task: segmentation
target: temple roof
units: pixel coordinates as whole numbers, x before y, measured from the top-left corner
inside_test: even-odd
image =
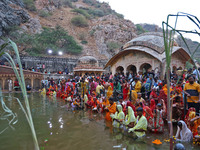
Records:
[[[104,71],[102,67],[99,67],[98,62],[98,61],[95,57],[87,55],[87,56],[80,57],[77,63],[77,65],[74,69],[74,72],[79,72],[86,71],[84,72],[88,71],[97,72],[102,72]]]
[[[152,56],[161,62],[163,62],[164,61],[166,57],[165,54],[164,43],[163,34],[160,32],[148,32],[143,34],[142,34],[128,42],[123,46],[121,51],[117,54],[112,57],[107,63],[104,68],[108,67],[110,65],[114,64],[117,60],[123,56],[128,54],[134,51],[137,52],[143,52]],[[179,47],[177,43],[174,40],[174,46],[172,50],[172,54],[175,55],[179,55],[181,56],[183,60],[189,60],[190,63],[194,64],[193,60],[190,59],[190,54],[181,47]]]
[[[78,64],[97,64],[98,62],[98,61],[95,57],[91,56],[82,56],[84,57],[80,57],[78,61]]]
[[[122,49],[123,49],[123,50],[133,46],[140,46],[149,48],[155,51],[160,54],[162,54],[164,51],[164,45],[163,34],[160,32],[146,32],[148,33],[144,33],[133,39],[125,44]],[[175,41],[175,45],[177,46],[177,44]]]

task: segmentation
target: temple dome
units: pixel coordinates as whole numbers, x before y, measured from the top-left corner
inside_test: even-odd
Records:
[[[148,33],[144,33],[135,38],[128,42],[123,46],[123,49],[125,49],[129,47],[136,46],[148,47],[149,48],[155,51],[160,54],[162,54],[164,51],[164,46],[163,33],[159,32],[146,32]],[[174,46],[178,46],[178,45],[175,40],[174,42]]]
[[[98,61],[95,57],[91,56],[84,56],[80,58],[79,57],[78,64],[81,65],[87,65],[98,66]]]

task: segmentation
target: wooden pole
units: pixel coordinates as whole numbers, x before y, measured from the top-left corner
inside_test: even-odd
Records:
[[[169,131],[170,145],[170,150],[173,150],[173,133],[172,118],[172,104],[170,100],[170,69],[168,65],[167,70],[167,118]]]

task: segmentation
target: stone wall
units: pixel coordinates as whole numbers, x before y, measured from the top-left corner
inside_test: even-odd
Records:
[[[48,71],[53,72],[64,71],[64,70],[67,66],[68,70],[68,72],[73,72],[73,68],[76,67],[76,66],[78,59],[66,58],[61,58],[45,57],[39,57],[25,56],[21,56],[21,62],[25,67],[26,68],[32,68],[32,67],[36,68],[38,64],[45,64],[45,70]],[[99,60],[99,65],[100,67],[104,67],[107,62],[107,60]]]

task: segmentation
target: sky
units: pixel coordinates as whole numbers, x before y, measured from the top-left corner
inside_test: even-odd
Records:
[[[162,21],[166,22],[168,13],[169,14],[177,14],[178,12],[182,12],[191,14],[195,16],[200,20],[200,0],[149,0],[98,0],[101,2],[108,2],[112,9],[113,9],[117,12],[123,14],[125,19],[129,19],[130,20],[135,24],[142,23],[155,24],[159,26],[160,27],[162,27]],[[178,19],[177,28],[175,29],[190,30],[197,30],[199,33],[200,31],[190,20],[185,17],[181,17]],[[200,43],[200,36],[191,34],[184,34],[184,36],[190,38],[195,41],[199,41]],[[170,22],[168,23],[174,27],[175,21],[175,17],[170,17]]]

